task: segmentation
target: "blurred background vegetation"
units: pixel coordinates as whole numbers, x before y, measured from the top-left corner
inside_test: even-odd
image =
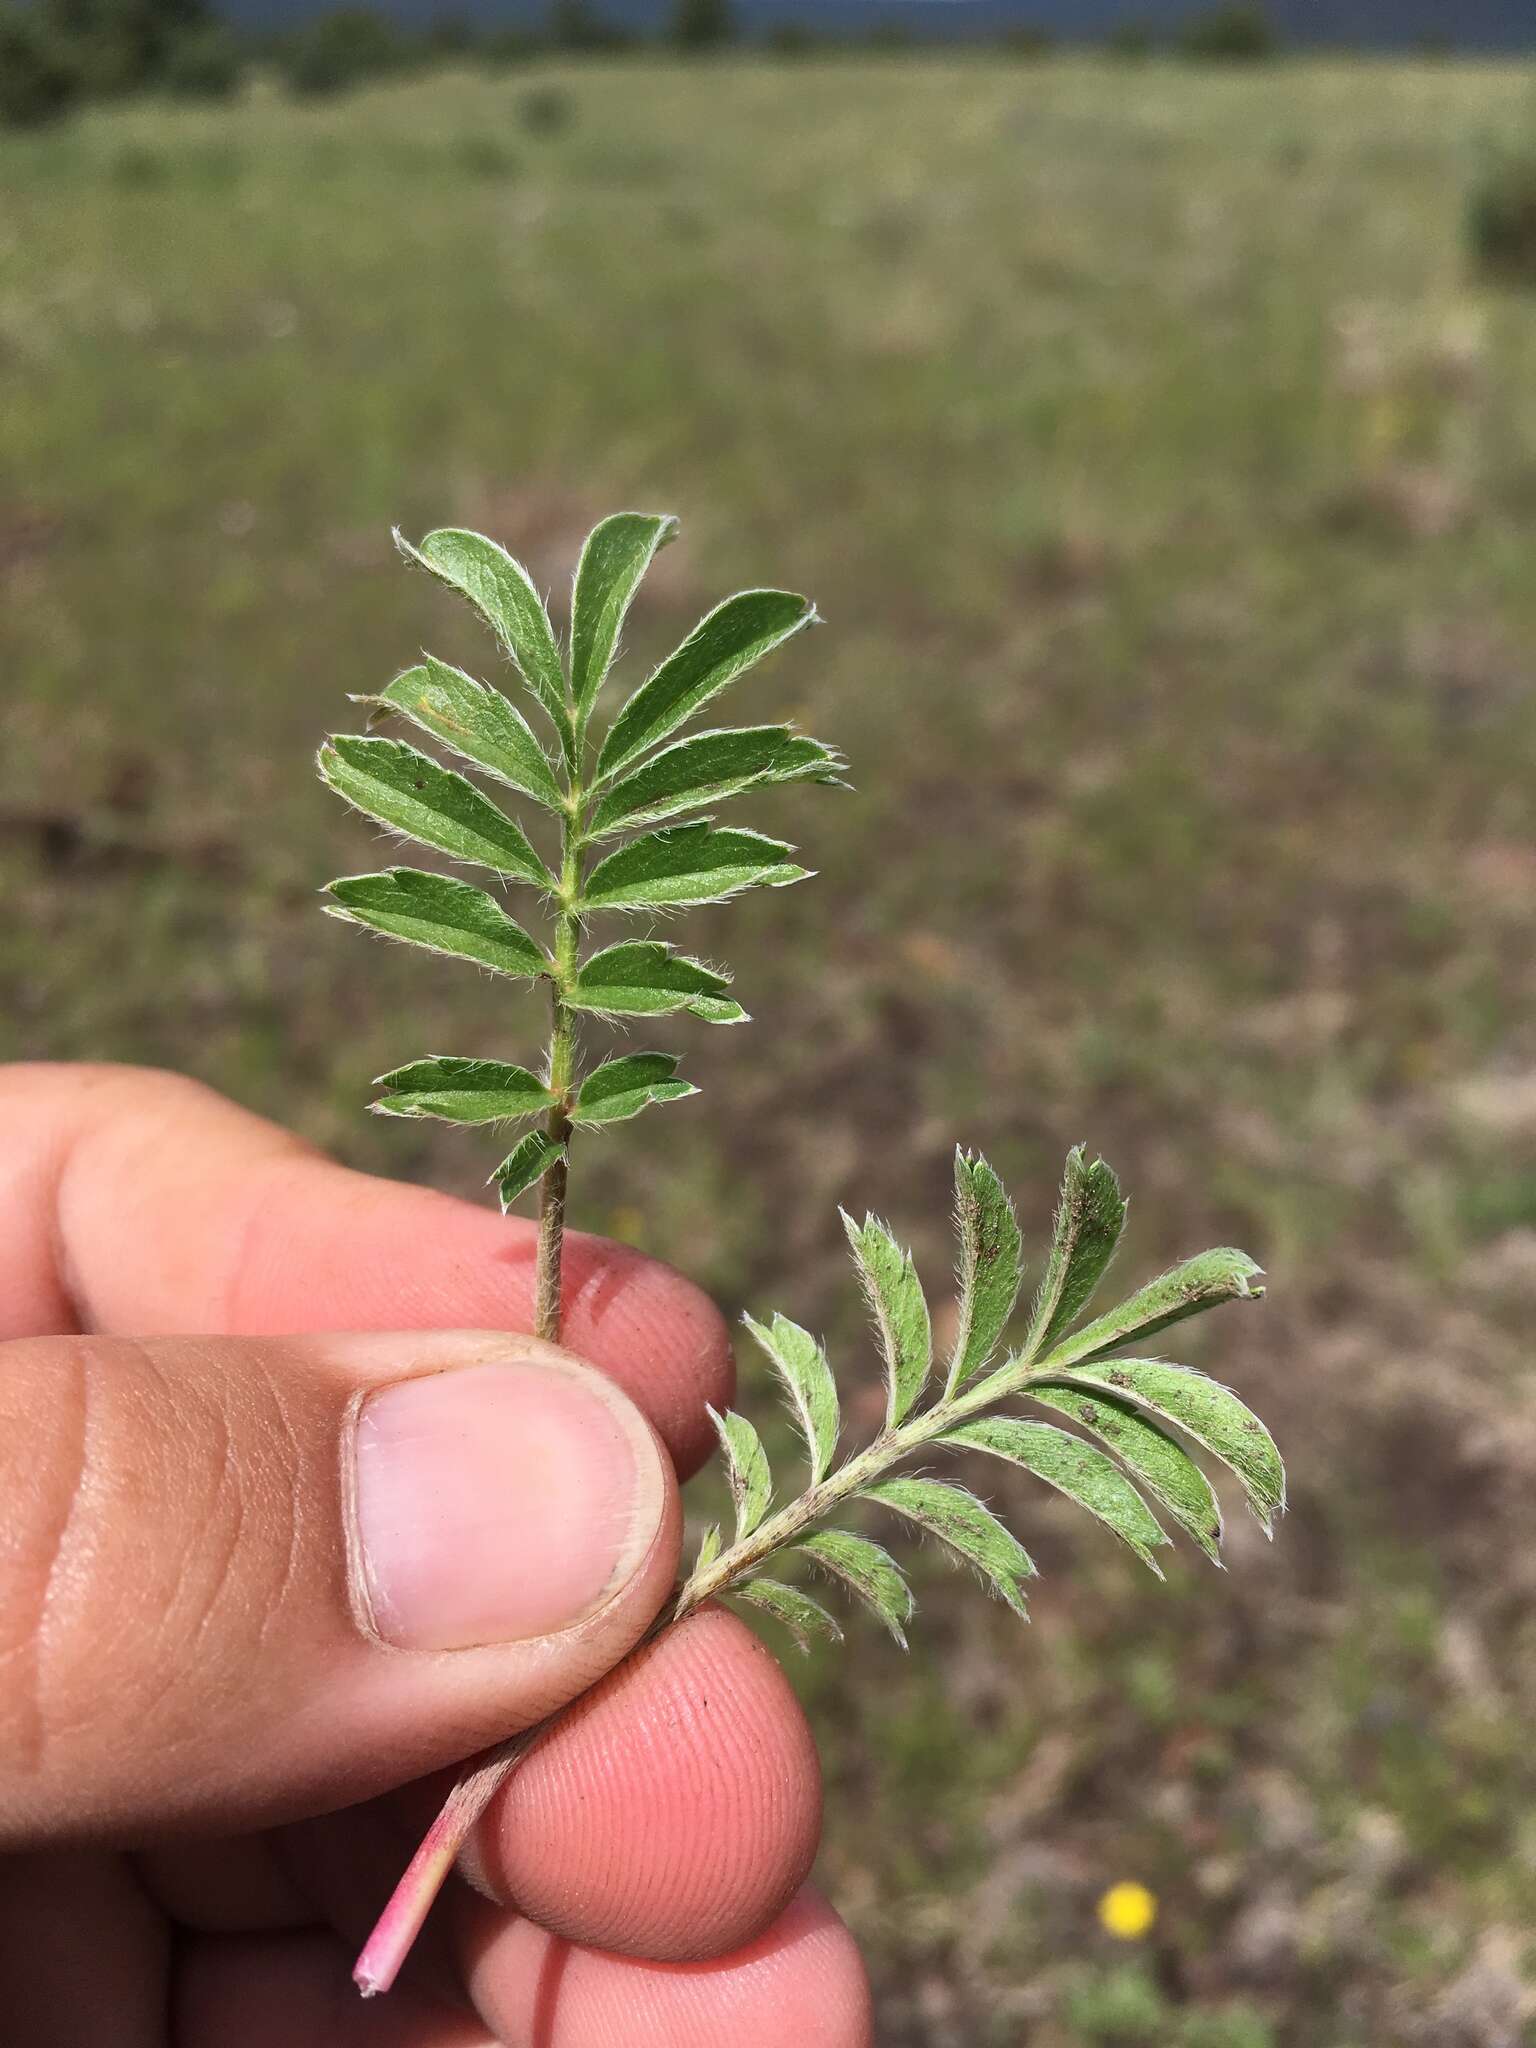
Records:
[[[935,1571],[910,1662],[868,1629],[802,1669],[831,1791],[823,1876],[869,1949],[886,2048],[1110,2048],[1507,2048],[1536,2039],[1536,1548],[1529,1539],[1536,1438],[1528,1334],[1536,1299],[1536,703],[1535,77],[1523,67],[1422,61],[1116,62],[1109,54],[676,58],[595,52],[504,66],[447,48],[350,93],[287,90],[267,56],[219,106],[98,90],[73,120],[0,136],[0,1054],[157,1061],[198,1075],[365,1166],[476,1195],[487,1160],[465,1135],[365,1119],[368,1077],[426,1047],[527,1056],[536,1007],[482,979],[340,933],[316,912],[318,882],[370,863],[370,841],[309,772],[316,741],[422,646],[483,670],[490,650],[471,622],[392,557],[388,525],[474,524],[525,557],[559,606],[585,528],[627,503],[684,516],[633,617],[632,676],[733,584],[769,580],[813,593],[831,623],[744,686],[752,717],[796,716],[851,756],[859,793],[772,792],[750,820],[801,842],[821,881],[688,919],[683,938],[735,960],[751,1033],[680,1032],[702,1096],[580,1164],[577,1217],[687,1267],[732,1311],[784,1307],[874,1381],[832,1211],[838,1199],[890,1215],[944,1295],[950,1148],[980,1143],[1015,1186],[1038,1247],[1066,1146],[1102,1149],[1134,1194],[1127,1278],[1215,1240],[1247,1245],[1272,1276],[1263,1309],[1216,1319],[1180,1354],[1227,1377],[1273,1422],[1294,1471],[1293,1511],[1272,1550],[1234,1507],[1229,1575],[1187,1556],[1156,1589],[1070,1510],[986,1475],[1044,1567],[1030,1632]],[[1117,1939],[1096,1909],[1116,1882],[1146,1886],[1157,1917]]]

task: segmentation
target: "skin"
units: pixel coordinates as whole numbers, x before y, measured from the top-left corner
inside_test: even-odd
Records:
[[[132,1069],[0,1068],[0,1898],[0,2005],[13,2048],[311,2048],[716,2048],[866,2048],[872,2039],[867,1982],[847,1930],[806,1882],[820,1827],[820,1787],[808,1729],[777,1666],[741,1622],[710,1608],[625,1663],[678,1569],[678,1486],[710,1453],[705,1403],[727,1404],[734,1372],[723,1319],[690,1282],[624,1247],[575,1236],[566,1250],[565,1341],[580,1367],[532,1344],[533,1227],[433,1194],[354,1174],[191,1082]],[[531,1642],[403,1651],[378,1641],[350,1583],[343,1455],[359,1400],[404,1378],[485,1362],[606,1376],[601,1395],[656,1454],[650,1533],[625,1577],[584,1620]],[[347,1981],[352,1955],[461,1758],[594,1686],[598,1688],[499,1795],[474,1843],[469,1883],[452,1883],[396,1993],[365,2006]]]

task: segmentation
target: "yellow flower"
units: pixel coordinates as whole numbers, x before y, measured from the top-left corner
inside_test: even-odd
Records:
[[[1123,1881],[1113,1885],[1100,1896],[1097,1909],[1099,1920],[1107,1932],[1118,1939],[1132,1941],[1144,1938],[1155,1923],[1159,1906],[1156,1897],[1145,1885],[1132,1881]]]

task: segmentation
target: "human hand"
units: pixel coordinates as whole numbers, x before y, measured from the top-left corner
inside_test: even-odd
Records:
[[[627,1248],[575,1235],[567,1240],[566,1341],[586,1367],[516,1334],[531,1327],[534,1230],[447,1198],[349,1172],[193,1083],[131,1069],[30,1066],[0,1070],[0,2004],[12,2048],[611,2048],[868,2048],[867,1983],[847,1931],[805,1882],[820,1824],[820,1785],[809,1731],[778,1668],[742,1623],[706,1609],[621,1668],[676,1578],[681,1518],[676,1485],[710,1454],[705,1402],[727,1405],[733,1368],[722,1318],[688,1281]],[[474,1888],[451,1887],[398,1992],[365,2006],[349,1985],[350,1958],[439,1801],[452,1765],[581,1694],[613,1673],[510,1779],[476,1834]]]

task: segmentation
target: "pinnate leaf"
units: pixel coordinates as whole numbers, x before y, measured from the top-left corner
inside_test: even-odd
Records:
[[[1115,1175],[1101,1159],[1089,1163],[1081,1145],[1069,1152],[1056,1216],[1051,1250],[1033,1307],[1023,1355],[1032,1358],[1041,1355],[1067,1330],[1086,1306],[1113,1257],[1124,1226],[1125,1207]]]
[[[1188,1317],[1231,1299],[1260,1299],[1264,1289],[1253,1284],[1262,1271],[1246,1254],[1231,1248],[1217,1248],[1182,1263],[1138,1291],[1119,1306],[1082,1327],[1056,1346],[1043,1362],[1050,1365],[1076,1365],[1142,1340]]]
[[[459,529],[443,529],[430,533],[415,549],[397,532],[394,538],[401,551],[468,598],[495,631],[506,650],[555,725],[569,760],[572,749],[572,727],[566,700],[566,684],[558,647],[543,603],[526,570],[505,550],[483,534]]]
[[[490,1178],[498,1188],[502,1210],[507,1211],[518,1197],[542,1177],[547,1170],[565,1155],[566,1146],[541,1129],[525,1136]]]
[[[715,830],[707,821],[666,828],[634,840],[596,865],[583,888],[583,909],[645,909],[719,902],[753,886],[783,886],[807,878],[808,871],[790,861],[791,846],[751,831]]]
[[[746,591],[728,599],[703,619],[688,639],[651,674],[624,706],[605,739],[598,757],[598,776],[609,779],[651,747],[665,739],[745,670],[817,617],[813,606],[805,599],[779,590]]]
[[[1014,1308],[1021,1283],[1021,1237],[1011,1202],[987,1160],[957,1151],[955,1162],[955,1219],[959,1250],[957,1273],[959,1318],[945,1393],[953,1393],[990,1362]]]
[[[736,1512],[736,1541],[740,1542],[759,1527],[767,1511],[772,1491],[771,1473],[766,1453],[756,1430],[746,1418],[732,1411],[721,1413],[711,1407],[708,1411],[720,1438],[725,1455],[728,1480]]]
[[[520,828],[466,779],[405,742],[374,736],[338,735],[322,748],[317,762],[323,779],[349,802],[377,822],[459,860],[471,862],[551,888],[554,881]]]
[[[931,1329],[928,1308],[910,1255],[902,1252],[883,1223],[868,1215],[860,1226],[845,1211],[841,1214],[863,1290],[872,1315],[886,1366],[887,1390],[887,1428],[902,1422],[924,1390],[931,1364]]]
[[[1020,1466],[1079,1504],[1110,1528],[1160,1577],[1161,1571],[1152,1551],[1169,1540],[1133,1485],[1110,1458],[1080,1439],[1051,1425],[1004,1416],[988,1416],[972,1421],[946,1433],[940,1441],[957,1448],[981,1451]]]
[[[800,1651],[808,1654],[813,1636],[822,1635],[835,1642],[842,1641],[842,1629],[833,1615],[819,1603],[800,1589],[761,1575],[732,1587],[732,1593],[769,1612],[787,1628]]]
[[[327,885],[327,912],[394,938],[449,956],[472,961],[501,973],[521,977],[536,977],[550,966],[544,953],[486,892],[459,880],[401,866],[384,872],[341,878]]]
[[[590,838],[634,826],[656,822],[685,811],[711,806],[753,786],[809,780],[841,786],[842,758],[821,743],[782,725],[703,732],[667,746],[612,784],[598,800],[588,828]]]
[[[423,662],[399,675],[372,701],[399,713],[470,761],[550,810],[559,810],[563,800],[546,755],[530,726],[507,697],[460,670],[427,655]]]
[[[557,1098],[533,1073],[522,1067],[489,1060],[448,1056],[429,1056],[378,1077],[376,1085],[390,1092],[370,1107],[378,1113],[406,1117],[428,1117],[461,1124],[487,1124],[515,1120],[539,1113],[553,1106]]]
[[[722,1533],[718,1524],[710,1524],[701,1537],[694,1565],[694,1573],[702,1572],[715,1562],[721,1553],[722,1543]]]
[[[819,1483],[830,1468],[840,1429],[840,1406],[835,1382],[823,1348],[811,1334],[779,1313],[767,1327],[748,1315],[742,1319],[778,1375],[806,1443],[812,1483]]]
[[[587,959],[564,999],[570,1007],[604,1015],[657,1015],[683,1010],[709,1021],[731,1024],[746,1021],[746,1012],[726,994],[730,977],[658,941],[631,941],[605,948]]]
[[[1083,1385],[1044,1386],[1032,1383],[1027,1390],[1030,1398],[1071,1418],[1106,1442],[1145,1489],[1194,1540],[1213,1561],[1220,1562],[1222,1516],[1217,1496],[1204,1472],[1171,1436],[1133,1405]]]
[[[1036,1573],[1028,1553],[982,1502],[964,1488],[924,1478],[897,1478],[869,1487],[860,1497],[879,1502],[936,1536],[976,1569],[989,1588],[1021,1617],[1028,1617],[1022,1583]]]
[[[676,536],[679,522],[672,516],[622,512],[606,518],[589,534],[584,544],[574,582],[571,630],[571,683],[578,718],[585,721],[608,673],[630,603],[657,550]]]
[[[1169,1421],[1231,1468],[1241,1482],[1257,1517],[1268,1533],[1275,1513],[1285,1505],[1285,1473],[1279,1452],[1267,1428],[1230,1389],[1194,1370],[1155,1360],[1117,1358],[1074,1369],[1057,1384],[1087,1384],[1151,1411]]]
[[[627,1119],[651,1105],[697,1094],[695,1085],[674,1078],[679,1057],[669,1054],[650,1052],[614,1058],[593,1069],[582,1082],[572,1115],[576,1124],[593,1125]]]
[[[905,1630],[915,1605],[907,1581],[887,1552],[871,1539],[845,1531],[829,1529],[816,1532],[795,1547],[867,1604],[902,1649],[908,1648]]]

